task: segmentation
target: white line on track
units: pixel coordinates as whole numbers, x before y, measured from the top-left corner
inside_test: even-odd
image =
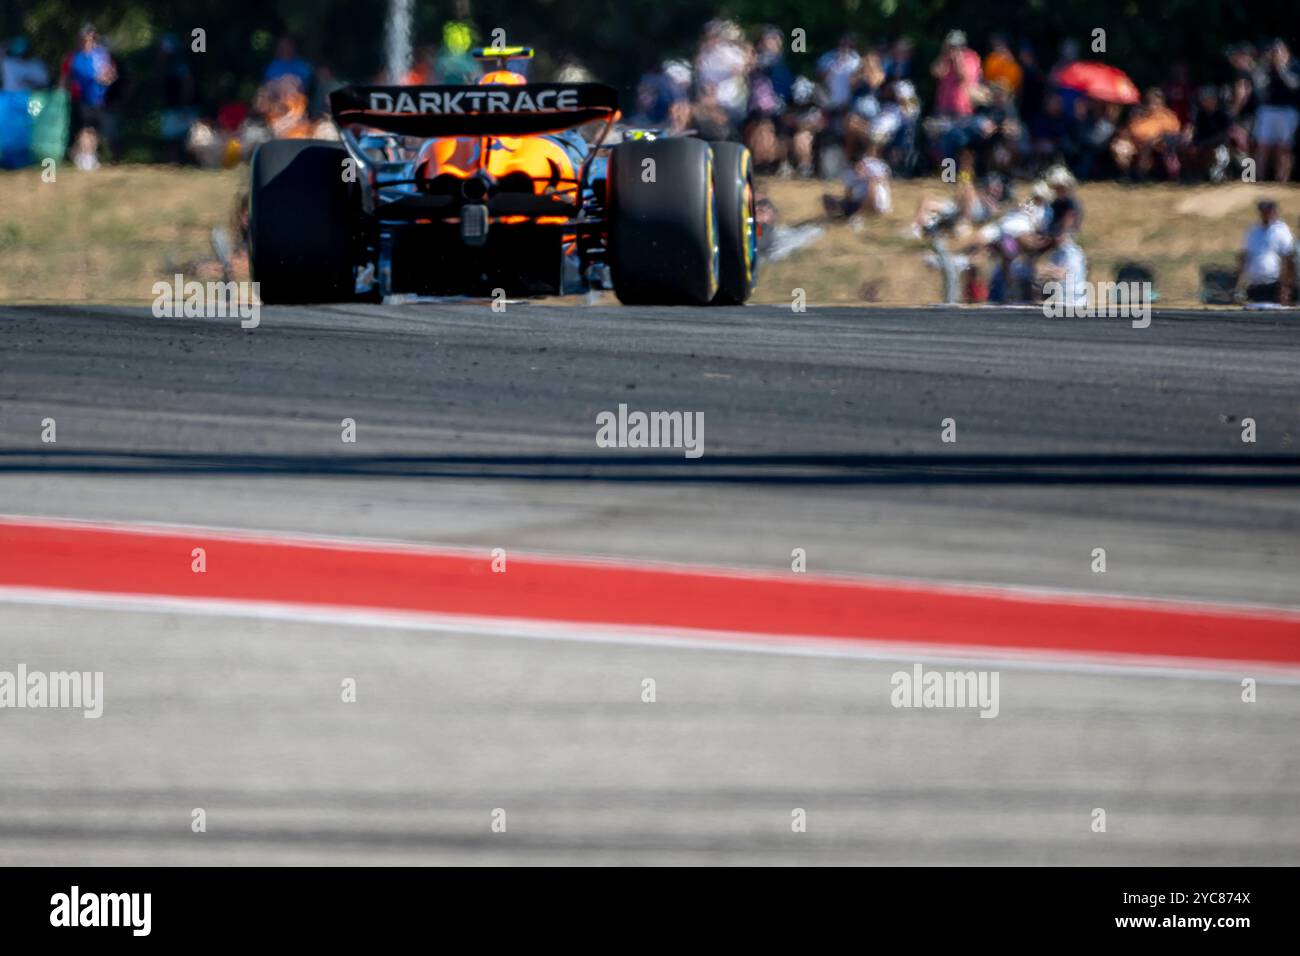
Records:
[[[58,606],[111,611],[203,615],[513,638],[640,646],[657,648],[780,654],[794,656],[906,662],[926,661],[1064,673],[1206,679],[1239,681],[1243,676],[1267,678],[1271,682],[1300,685],[1300,670],[1267,663],[1014,650],[857,639],[829,638],[561,622],[389,610],[346,606],[327,606],[226,599],[179,598],[142,594],[115,594],[58,589],[0,586],[0,603]]]

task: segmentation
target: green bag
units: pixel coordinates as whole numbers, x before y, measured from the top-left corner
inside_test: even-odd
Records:
[[[38,163],[46,157],[61,161],[67,151],[70,120],[69,96],[66,90],[56,89],[30,93],[29,112],[32,117],[32,129],[31,150],[33,162]]]

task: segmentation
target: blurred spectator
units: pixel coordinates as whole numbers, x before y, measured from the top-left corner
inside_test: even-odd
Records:
[[[1275,200],[1265,199],[1258,203],[1259,221],[1246,230],[1238,257],[1238,270],[1236,288],[1238,297],[1253,302],[1281,303],[1288,300],[1290,288],[1294,283],[1293,269],[1294,239],[1288,227],[1281,221]]]
[[[885,84],[887,79],[880,56],[876,51],[872,50],[865,53],[860,59],[858,69],[851,78],[850,87],[850,96],[851,100],[866,96],[874,98],[878,94]]]
[[[1042,109],[1047,91],[1046,77],[1040,65],[1034,48],[1029,41],[1022,41],[1017,52],[1017,61],[1021,68],[1022,76],[1019,102],[1022,120],[1027,124],[1032,126]]]
[[[561,83],[587,83],[595,81],[595,77],[576,57],[568,56],[560,64],[554,75],[554,82]]]
[[[1049,72],[1049,79],[1054,82],[1059,73],[1072,64],[1079,60],[1079,44],[1074,38],[1067,38],[1061,42],[1059,50],[1059,58]],[[1078,90],[1066,87],[1057,87],[1063,99],[1065,113],[1072,117],[1078,116],[1076,108],[1079,101],[1084,98],[1085,94]]]
[[[1176,116],[1165,104],[1163,92],[1158,88],[1152,87],[1147,90],[1141,105],[1134,109],[1127,124],[1112,142],[1111,151],[1117,170],[1121,175],[1137,180],[1147,179],[1158,160],[1165,178],[1176,179],[1179,174],[1177,145],[1181,127]]]
[[[916,146],[916,135],[920,117],[920,106],[911,81],[900,80],[887,84],[880,96],[881,111],[871,124],[871,137],[883,145],[883,159],[895,170],[910,174],[913,170],[917,159]]]
[[[979,55],[967,47],[965,34],[959,30],[953,30],[946,37],[940,52],[930,69],[936,83],[935,115],[944,118],[963,118],[971,115],[974,110],[974,98],[981,82],[981,65]]]
[[[990,51],[983,60],[983,73],[985,81],[990,84],[1001,82],[1009,90],[1013,97],[1019,94],[1023,79],[1023,69],[1009,48],[1006,38],[1000,34],[993,34],[990,39]]]
[[[960,172],[956,197],[923,197],[914,218],[912,232],[918,238],[923,237],[929,242],[932,252],[925,261],[942,272],[943,279],[943,301],[950,304],[960,301],[979,302],[988,299],[988,287],[979,274],[980,265],[987,260],[997,260],[997,253],[991,251],[1000,238],[1000,231],[992,224],[1000,215],[1011,196],[1009,183],[1001,175],[991,174],[976,181],[969,168]]]
[[[792,108],[783,115],[777,125],[779,139],[788,144],[787,163],[803,178],[811,177],[815,170],[815,148],[816,138],[826,126],[826,115],[816,101],[816,88],[812,81],[804,77],[797,77],[792,87]]]
[[[1254,75],[1254,85],[1258,103],[1254,131],[1258,149],[1257,172],[1260,179],[1265,179],[1271,169],[1277,180],[1284,182],[1290,180],[1293,158],[1293,144],[1300,119],[1300,74],[1285,42],[1279,38],[1271,43]]]
[[[309,109],[309,101],[296,75],[287,73],[259,87],[250,109],[240,104],[224,104],[219,111],[216,124],[201,120],[191,125],[185,147],[199,164],[208,168],[228,168],[250,159],[259,145],[273,139],[337,139],[339,134],[328,117],[313,117]]]
[[[978,170],[1009,170],[1020,155],[1023,132],[1009,89],[1003,80],[987,88],[973,114],[954,122],[942,139],[942,152],[945,157],[959,157],[968,151]]]
[[[1042,298],[1042,288],[1047,281],[1060,283],[1062,295],[1061,302],[1079,308],[1087,308],[1087,270],[1086,257],[1074,238],[1078,225],[1078,214],[1070,199],[1058,198],[1052,202],[1046,233],[1047,243],[1035,273],[1038,294],[1034,298]]]
[[[688,97],[667,75],[668,62],[662,62],[642,76],[637,88],[635,110],[632,117],[632,125],[641,127],[658,128],[664,126],[668,121],[670,109],[675,103],[685,101]],[[687,73],[689,78],[689,67]]]
[[[117,80],[117,68],[106,47],[100,43],[98,34],[93,25],[87,24],[79,31],[78,49],[67,59],[62,83],[68,88],[73,106],[73,143],[71,153],[74,162],[80,169],[92,169],[98,166],[97,156],[102,142],[112,148],[114,136],[114,119],[107,107],[107,96],[109,89]]]
[[[1254,49],[1248,44],[1241,43],[1231,45],[1224,51],[1228,61],[1231,75],[1228,108],[1236,120],[1249,128],[1253,125],[1253,120],[1257,106],[1257,99],[1255,93],[1255,68]]]
[[[761,33],[753,68],[749,80],[750,93],[748,114],[741,137],[753,156],[756,170],[767,174],[789,172],[789,142],[778,127],[781,115],[787,110],[795,78],[784,62],[784,36],[776,27],[765,27]]]
[[[302,139],[313,138],[316,126],[310,121],[307,97],[295,74],[287,73],[267,83],[258,92],[254,109],[266,124],[273,139]]]
[[[1019,244],[1027,262],[1057,245],[1057,232],[1053,229],[1068,219],[1070,231],[1078,231],[1084,218],[1082,206],[1076,194],[1077,181],[1065,166],[1058,164],[1048,169],[1036,187],[1042,195],[1045,205],[1033,228],[1019,237]],[[1031,268],[1025,268],[1026,273],[1033,272]]]
[[[843,120],[844,149],[846,157],[850,163],[860,156],[870,140],[874,122],[880,116],[882,108],[879,97],[885,84],[885,74],[879,55],[873,50],[860,57],[858,68],[851,78],[849,104]]]
[[[69,151],[74,167],[83,172],[97,170],[101,165],[98,157],[100,142],[94,127],[86,126],[79,130],[73,140]]]
[[[846,171],[843,177],[845,188],[842,198],[827,194],[823,195],[823,207],[830,218],[846,218],[861,214],[885,215],[892,211],[891,175],[889,167],[880,158],[880,144],[873,142],[868,144],[866,153],[850,171]]]
[[[49,74],[43,63],[38,59],[29,55],[28,43],[25,37],[17,37],[9,42],[3,61],[0,61],[0,88],[5,92],[30,92],[44,89],[50,86]]]
[[[775,121],[772,116],[755,112],[747,122],[741,138],[752,155],[755,172],[766,175],[788,172],[788,145],[779,137]]]
[[[442,45],[438,52],[436,74],[442,84],[463,85],[476,83],[482,71],[479,62],[469,55],[473,42],[473,30],[467,22],[453,20],[443,24]]]
[[[1163,87],[1166,103],[1184,127],[1191,119],[1196,97],[1196,90],[1191,81],[1189,69],[1185,62],[1178,62],[1173,65],[1169,81]]]
[[[752,76],[761,78],[767,82],[773,96],[783,104],[789,101],[795,76],[785,62],[784,43],[784,33],[778,28],[769,25],[763,29],[757,48]]]
[[[692,106],[689,100],[683,99],[673,103],[669,110],[667,124],[663,129],[665,136],[684,136],[690,133],[693,120]]]
[[[438,57],[437,47],[431,45],[423,45],[415,51],[411,68],[401,80],[402,85],[418,86],[438,83],[437,61]],[[322,70],[329,72],[328,67],[321,67],[316,70],[316,79],[319,80]],[[317,100],[313,96],[313,104]]]
[[[1034,268],[1034,257],[1043,247],[1042,237],[1050,214],[1049,207],[1053,194],[1051,187],[1041,180],[1033,183],[1028,200],[1014,210],[981,228],[979,236],[993,264],[989,283],[988,300],[992,302],[1021,302],[1030,300]]]
[[[694,83],[694,76],[693,69],[690,63],[682,58],[666,61],[663,65],[663,74],[680,97],[688,100]]]
[[[959,179],[955,197],[923,196],[913,219],[912,235],[920,239],[944,230],[960,236],[970,230],[963,226],[982,226],[997,216],[1010,194],[1008,181],[999,174],[989,174],[977,180],[972,174],[964,170]]]
[[[1219,89],[1212,85],[1200,88],[1191,121],[1185,128],[1184,135],[1185,144],[1183,166],[1185,174],[1215,182],[1222,182],[1234,157],[1244,155],[1246,148],[1244,131],[1234,122],[1233,117],[1222,101]]]
[[[1079,60],[1079,42],[1073,38],[1066,38],[1061,41],[1058,52],[1058,59],[1049,72],[1053,77],[1068,66]]]
[[[180,163],[185,154],[185,140],[190,127],[198,118],[194,78],[183,50],[175,33],[164,33],[160,39],[153,75],[161,84],[161,101],[160,132],[169,162]]]
[[[287,76],[295,77],[302,92],[309,91],[313,73],[312,68],[308,62],[298,57],[297,52],[296,41],[288,36],[283,36],[277,42],[274,58],[264,71],[263,82],[268,84]]]
[[[776,91],[770,80],[764,75],[754,70],[750,77],[749,86],[750,93],[747,114],[748,120],[760,117],[769,119],[778,115],[783,109],[785,105],[784,99],[777,95]]]
[[[1046,95],[1043,107],[1031,122],[1029,128],[1032,153],[1038,164],[1061,161],[1071,164],[1075,162],[1079,154],[1078,125],[1073,115],[1067,112],[1065,97],[1056,89]]]
[[[743,33],[734,22],[722,20],[714,20],[707,24],[697,54],[695,65],[695,77],[697,85],[726,116],[728,126],[738,128],[743,120],[748,101],[747,78],[753,58],[752,50],[745,41]]]
[[[852,82],[859,69],[861,58],[857,48],[858,42],[856,34],[846,33],[840,39],[836,48],[822,56],[817,63],[818,76],[826,89],[826,107],[834,112],[847,109],[852,95]]]
[[[910,38],[904,36],[899,38],[893,43],[883,61],[886,78],[890,83],[894,82],[912,79],[914,45]]]
[[[317,67],[312,87],[313,91],[310,103],[309,112],[312,117],[323,117],[327,115],[329,110],[329,95],[346,84],[338,78],[328,64],[322,64]],[[437,82],[435,75],[423,82]]]
[[[729,114],[718,97],[717,87],[711,84],[701,84],[697,98],[691,109],[691,123],[698,137],[709,140],[724,140],[732,138],[732,122]]]
[[[1110,144],[1119,129],[1122,108],[1117,104],[1090,100],[1083,104],[1084,112],[1078,132],[1078,154],[1072,166],[1079,178],[1086,180],[1095,179],[1112,170],[1109,164]]]
[[[1077,231],[1082,226],[1083,214],[1082,205],[1076,194],[1077,180],[1066,166],[1059,164],[1049,168],[1044,174],[1043,179],[1051,191],[1052,197],[1047,216],[1046,225],[1049,229],[1056,217],[1068,211],[1071,216],[1071,228]]]

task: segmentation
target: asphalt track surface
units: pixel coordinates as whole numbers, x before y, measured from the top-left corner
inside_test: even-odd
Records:
[[[641,310],[612,306],[422,304],[263,310],[257,330],[219,319],[154,319],[144,307],[0,308],[0,514],[172,523],[786,570],[794,548],[806,550],[809,570],[1296,607],[1300,565],[1300,317],[1293,313],[1155,314],[1150,329],[1104,319],[1048,320],[1033,312],[819,309]],[[0,712],[0,862],[619,863],[1300,863],[1300,689],[1261,681],[1258,703],[1241,703],[1238,674],[1206,679],[1020,668],[1003,672],[1001,715],[891,708],[889,662],[427,633],[349,625],[13,603],[0,605],[0,664],[105,670],[105,718],[36,711]],[[595,415],[618,407],[704,412],[704,458],[596,448]],[[340,676],[358,679],[358,703],[338,702]],[[190,833],[191,808],[208,811],[208,833]],[[791,833],[792,808],[808,811],[808,832]],[[492,809],[508,811],[507,833],[490,832]],[[341,419],[356,420],[357,443],[340,442]],[[43,418],[57,420],[57,443],[40,442]],[[1089,829],[1096,807],[1108,811],[1107,833]],[[942,419],[956,419],[957,442],[941,442]],[[658,701],[641,702],[643,678],[656,679]],[[1096,547],[1107,549],[1106,574],[1091,571]],[[1256,443],[1240,441],[1245,417],[1256,420]]]

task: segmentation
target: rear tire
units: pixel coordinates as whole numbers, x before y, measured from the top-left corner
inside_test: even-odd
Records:
[[[356,217],[355,188],[343,179],[346,150],[336,142],[308,140],[274,140],[261,145],[252,158],[250,202],[250,261],[253,280],[260,284],[259,293],[264,304],[346,301],[355,298],[353,227]]]
[[[719,288],[714,304],[738,305],[748,301],[756,281],[757,257],[756,225],[751,155],[745,146],[737,142],[721,141],[710,144],[713,154],[713,175],[717,207],[720,262]]]
[[[678,138],[654,140],[634,140],[618,144],[611,152],[608,171],[609,258],[616,295],[623,304],[709,304],[718,292],[719,254],[711,150],[703,140]]]

